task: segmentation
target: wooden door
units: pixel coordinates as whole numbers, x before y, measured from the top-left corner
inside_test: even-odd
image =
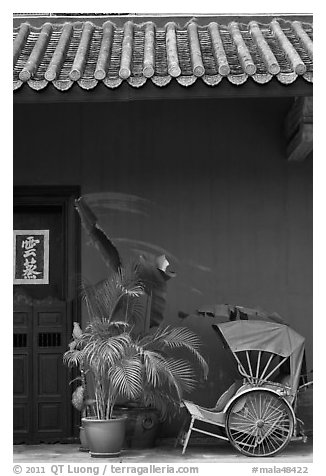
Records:
[[[65,302],[48,304],[32,304],[28,306],[14,306],[14,405],[13,409],[14,425],[14,438],[15,442],[33,443],[55,441],[63,441],[69,437],[70,427],[67,417],[69,412],[68,401],[69,392],[67,371],[62,364],[62,356],[67,347],[67,311]]]
[[[13,413],[14,420],[13,424],[14,430],[14,440],[17,442],[25,442],[29,441],[32,435],[33,417],[31,413],[32,409],[30,403],[32,400],[33,391],[32,387],[33,361],[32,351],[33,347],[32,343],[33,339],[32,328],[32,307],[28,305],[19,305],[15,306],[13,320],[13,350],[14,354],[13,367],[13,392],[14,396]]]
[[[57,303],[50,305],[33,305],[33,375],[37,378],[33,378],[33,398],[31,403],[34,428],[34,441],[61,441],[69,436],[69,426],[67,420],[69,389],[68,373],[62,362],[62,356],[67,347],[67,314],[66,303]]]
[[[14,285],[14,373],[13,377],[14,387],[14,443],[63,442],[76,435],[78,426],[77,417],[72,411],[71,400],[71,391],[68,372],[62,361],[63,354],[67,349],[71,334],[73,321],[78,321],[79,311],[77,288],[79,262],[79,238],[75,220],[74,207],[74,199],[76,194],[60,195],[59,190],[46,189],[46,194],[36,193],[34,189],[29,196],[19,193],[14,202],[14,230],[49,230],[49,284],[24,284]]]

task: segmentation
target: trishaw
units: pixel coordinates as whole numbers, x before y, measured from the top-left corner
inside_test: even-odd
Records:
[[[303,375],[305,365],[304,338],[287,325],[271,321],[255,320],[238,320],[213,324],[226,349],[230,352],[239,377],[220,397],[213,408],[205,408],[185,399],[183,404],[190,416],[190,423],[187,431],[181,430],[178,440],[183,446],[182,454],[185,453],[192,431],[227,440],[239,451],[247,456],[260,457],[275,455],[286,447],[292,439],[307,440],[303,430],[303,422],[296,417],[296,405],[300,382],[305,389],[309,384]],[[214,425],[214,433],[208,431],[203,423]]]

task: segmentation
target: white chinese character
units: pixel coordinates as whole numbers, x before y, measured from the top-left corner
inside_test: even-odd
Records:
[[[33,249],[36,245],[38,243],[40,243],[40,240],[38,240],[34,239],[34,236],[30,236],[25,239],[27,240],[23,240],[22,243],[22,248],[25,248],[25,250],[29,250]]]
[[[31,260],[25,259],[24,264],[23,274],[23,278],[28,279],[36,279],[37,275],[42,273],[37,271],[36,261],[34,258],[31,258]]]
[[[23,257],[26,258],[30,256],[34,256],[35,258],[36,254],[35,249],[30,249],[26,250],[23,254]]]

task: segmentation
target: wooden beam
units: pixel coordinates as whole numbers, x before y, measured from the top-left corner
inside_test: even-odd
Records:
[[[287,140],[287,157],[289,161],[294,161],[298,162],[306,159],[313,149],[313,96],[309,97],[304,97],[296,98],[293,105],[287,115],[285,120],[284,129]]]

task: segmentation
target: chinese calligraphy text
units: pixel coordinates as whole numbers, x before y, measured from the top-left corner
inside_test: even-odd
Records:
[[[49,230],[14,230],[14,284],[49,284]]]

